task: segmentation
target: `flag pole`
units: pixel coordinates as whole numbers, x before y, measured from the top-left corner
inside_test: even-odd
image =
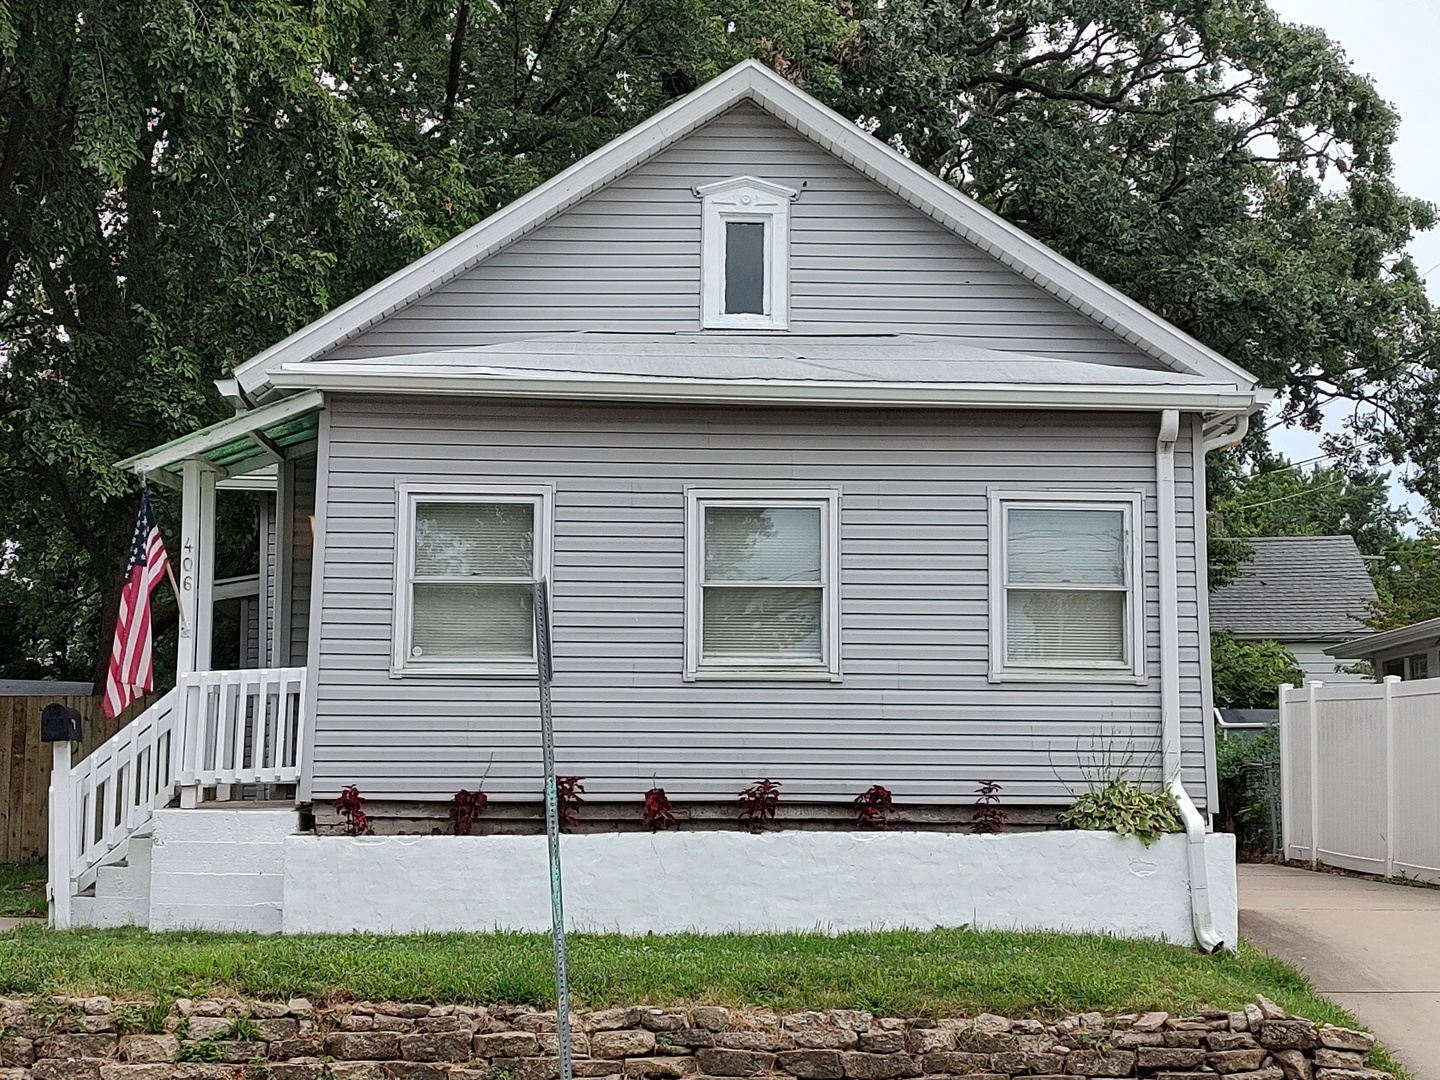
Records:
[[[553,668],[548,586],[548,581],[543,578],[533,586],[533,604],[536,632],[536,644],[545,792],[545,805],[552,915],[552,929],[557,1005],[556,1024],[560,1080],[573,1080],[573,1062],[568,999],[568,979],[560,859],[558,801],[551,703],[551,683]]]
[[[183,637],[187,632],[184,611],[180,590],[172,567],[167,559],[166,568],[167,576],[175,596],[177,604],[177,612],[180,632]]]

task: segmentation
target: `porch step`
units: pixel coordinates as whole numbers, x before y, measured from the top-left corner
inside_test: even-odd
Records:
[[[148,926],[151,890],[152,840],[150,836],[138,834],[130,838],[126,858],[122,862],[100,867],[97,872],[93,898],[88,903],[89,913],[84,924],[97,927]],[[78,908],[72,908],[75,923],[81,924]],[[79,896],[76,901],[88,899]]]

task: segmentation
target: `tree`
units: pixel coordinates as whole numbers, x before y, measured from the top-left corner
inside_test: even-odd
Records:
[[[1440,529],[1430,526],[1421,530],[1417,537],[1402,539],[1389,550],[1381,564],[1377,589],[1379,595],[1366,622],[1376,630],[1387,630],[1434,618],[1440,618]]]
[[[1270,640],[1238,640],[1227,632],[1211,634],[1211,653],[1214,703],[1217,707],[1252,709],[1277,708],[1278,689],[1281,684],[1304,685],[1305,677],[1292,652],[1278,642]]]
[[[136,493],[109,463],[225,414],[210,380],[469,225],[742,57],[757,56],[941,176],[1285,391],[1289,415],[1313,423],[1326,400],[1345,397],[1361,408],[1346,450],[1415,459],[1427,494],[1440,452],[1431,308],[1403,247],[1414,230],[1432,225],[1431,208],[1398,192],[1390,174],[1396,115],[1321,33],[1283,25],[1259,0],[698,0],[614,0],[558,5],[531,0],[330,0],[306,5],[247,0],[11,0],[0,20],[0,466],[6,478],[0,530],[7,542],[0,571],[0,672],[86,675],[102,652]],[[156,506],[173,536],[173,499]]]
[[[1308,467],[1292,463],[1282,456],[1260,452],[1250,472],[1242,473],[1236,457],[1221,458],[1220,475],[1211,474],[1211,513],[1219,532],[1228,537],[1331,535],[1352,535],[1362,554],[1379,558],[1395,547],[1412,517],[1406,509],[1391,505],[1387,472],[1335,465],[1314,464]]]

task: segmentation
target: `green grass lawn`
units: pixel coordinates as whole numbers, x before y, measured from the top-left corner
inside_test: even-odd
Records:
[[[1298,971],[1247,946],[1234,956],[1203,956],[1188,948],[1086,935],[953,930],[840,934],[570,936],[571,991],[581,1005],[710,1003],[771,1005],[779,1009],[851,1007],[886,1015],[966,1014],[986,1010],[1021,1016],[1090,1010],[1119,1011],[1162,1009],[1178,1013],[1205,1007],[1237,1008],[1261,992],[1304,1016],[1340,1019],[1343,1014],[1317,997]],[[195,932],[152,934],[138,930],[53,932],[29,926],[0,938],[0,994],[98,993],[124,997],[200,996],[218,989],[265,997],[307,996],[316,1001],[355,999],[554,1004],[549,935],[491,934],[296,936],[279,937]]]
[[[1261,992],[1299,1016],[1355,1027],[1355,1018],[1318,996],[1299,971],[1244,944],[1236,955],[1203,956],[1189,948],[1087,935],[952,930],[840,934],[601,936],[570,936],[571,991],[578,1008],[643,1003],[672,1006],[696,1003],[769,1005],[781,1010],[855,1008],[883,1015],[972,1015],[982,1011],[1041,1018],[1089,1010],[1120,1012],[1160,1009],[1179,1014],[1206,1008],[1238,1008]],[[228,991],[262,998],[308,997],[317,1003],[355,999],[553,1005],[553,972],[549,935],[489,934],[275,936],[191,932],[156,934],[134,929],[52,932],[39,926],[0,935],[0,995],[107,994],[118,998],[163,1000]],[[1377,1063],[1393,1070],[1395,1064],[1377,1049]]]
[[[47,913],[47,903],[45,894],[46,878],[46,867],[44,863],[0,863],[0,917],[34,916],[43,918]]]

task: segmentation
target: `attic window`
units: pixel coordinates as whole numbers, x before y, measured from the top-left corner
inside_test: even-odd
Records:
[[[694,189],[703,202],[702,263],[702,326],[717,329],[788,329],[789,206],[797,191],[751,177],[739,177]]]

